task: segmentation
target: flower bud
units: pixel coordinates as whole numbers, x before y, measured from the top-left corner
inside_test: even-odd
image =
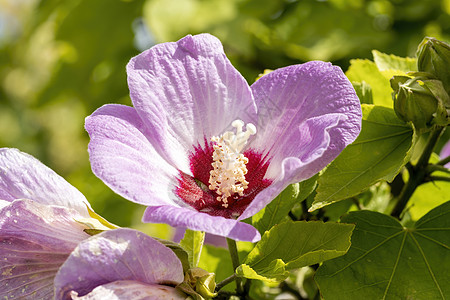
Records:
[[[448,94],[450,91],[450,45],[444,42],[438,40],[434,38],[426,37],[419,45],[417,52],[417,63],[419,72],[424,72],[429,73],[433,75],[442,82],[445,90]]]
[[[394,109],[398,117],[406,122],[412,122],[416,129],[423,131],[434,125],[447,126],[449,119],[445,104],[449,102],[449,97],[440,80],[435,79],[431,79],[421,76],[412,78],[405,76],[394,76],[391,80],[391,85],[394,91]]]
[[[216,283],[215,282],[215,273],[210,273],[200,268],[193,268],[188,270],[185,274],[184,282],[178,285],[177,288],[187,294],[191,296],[195,299],[209,299],[218,295],[215,292]]]
[[[208,299],[213,297],[217,295],[214,291],[215,291],[215,285],[216,287],[215,278],[215,274],[213,273],[209,273],[205,271],[204,275],[198,274],[198,275],[195,288],[196,292],[203,296],[204,298]]]

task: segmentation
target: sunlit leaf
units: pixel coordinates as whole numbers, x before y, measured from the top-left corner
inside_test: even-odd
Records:
[[[232,265],[230,254],[226,248],[216,247],[206,244],[203,247],[203,248],[198,266],[199,267],[211,273],[216,273],[216,282],[218,283],[228,277],[232,275],[234,271]],[[232,282],[224,287],[223,290],[234,290],[236,286],[234,282]]]
[[[180,246],[187,251],[189,258],[189,263],[192,269],[193,268],[197,267],[199,262],[205,237],[205,233],[203,232],[186,229],[183,239],[180,242]]]
[[[304,221],[295,222],[287,221],[273,227],[263,235],[261,240],[243,262],[246,266],[241,267],[238,271],[238,275],[244,276],[248,275],[251,278],[266,278],[267,281],[274,281],[281,280],[287,274],[286,271],[314,264],[343,255],[348,249],[350,245],[350,238],[354,225],[350,224],[331,223],[325,223],[317,221],[308,222]]]
[[[369,84],[368,84],[364,81],[360,82],[352,82],[352,84],[354,88],[361,103],[366,104],[373,104],[373,99],[372,90]]]
[[[370,86],[372,92],[373,102],[365,101],[366,97],[364,97],[362,103],[372,104],[388,107],[393,107],[392,90],[389,81],[390,78],[395,75],[405,75],[407,71],[417,71],[416,59],[412,58],[405,58],[393,55],[385,54],[373,49],[372,53],[375,61],[357,59],[351,60],[351,64],[346,74],[350,81]],[[359,86],[357,84],[353,83],[357,91],[359,90]],[[362,93],[358,93],[359,97]]]
[[[354,59],[350,61],[351,65],[346,73],[346,75],[351,82],[364,82],[370,86],[372,90],[373,104],[381,106],[389,107],[393,107],[393,102],[391,94],[392,90],[388,79],[380,71],[375,63],[369,60]]]
[[[408,161],[413,143],[413,131],[411,127],[398,119],[392,109],[369,105],[362,105],[363,113],[362,130],[355,142],[349,146],[333,161],[319,178],[318,183],[317,194],[310,211],[314,210],[334,202],[339,201],[357,195],[378,181],[385,180],[390,183]]]
[[[380,71],[390,71],[388,70],[396,71],[398,74],[395,75],[401,75],[411,71],[417,71],[417,59],[413,58],[406,57],[406,58],[401,57],[390,54],[386,54],[378,51],[374,49],[372,52],[374,59],[375,64]]]
[[[265,268],[260,270],[257,272],[250,267],[249,265],[245,264],[240,265],[236,270],[236,274],[239,276],[250,279],[254,279],[261,280],[267,282],[279,282],[284,280],[288,277],[290,273],[286,269],[286,264],[280,259],[275,259]]]
[[[270,229],[274,225],[280,223],[288,214],[295,203],[303,201],[314,189],[316,185],[317,175],[309,179],[302,182],[293,184],[289,186],[263,209],[252,217],[252,225],[259,230],[261,234]]]
[[[356,227],[352,236],[352,244],[347,254],[341,257],[326,262],[317,270],[315,278],[325,300],[343,299],[446,299],[450,293],[450,274],[448,270],[450,263],[450,202],[446,202],[428,213],[416,223],[414,228],[404,228],[396,219],[380,213],[369,211],[362,211],[352,212],[341,221],[355,223]]]

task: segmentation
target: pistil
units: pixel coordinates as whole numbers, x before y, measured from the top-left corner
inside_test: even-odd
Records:
[[[234,120],[232,125],[236,130],[236,132],[228,131],[223,134],[219,137],[214,136],[210,139],[213,143],[213,169],[210,173],[209,184],[209,189],[214,190],[217,194],[217,201],[222,202],[222,206],[228,208],[228,197],[236,194],[240,196],[244,196],[244,190],[248,188],[248,182],[244,179],[248,171],[246,165],[249,159],[240,152],[247,143],[250,136],[256,134],[256,127],[249,122],[246,126],[246,131],[243,131],[244,122],[240,120]]]

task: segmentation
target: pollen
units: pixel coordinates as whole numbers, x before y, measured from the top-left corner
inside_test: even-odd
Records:
[[[222,202],[222,206],[228,208],[228,197],[235,195],[243,196],[244,190],[248,188],[249,183],[244,179],[248,171],[246,165],[248,162],[248,158],[244,156],[241,152],[243,148],[247,143],[250,136],[256,134],[256,127],[249,122],[246,126],[246,131],[242,130],[244,126],[244,122],[240,120],[234,120],[231,125],[236,129],[236,132],[228,131],[223,134],[219,137],[214,136],[210,139],[213,143],[213,160],[212,164],[213,168],[210,173],[209,184],[209,189],[214,190],[217,194],[217,201]]]

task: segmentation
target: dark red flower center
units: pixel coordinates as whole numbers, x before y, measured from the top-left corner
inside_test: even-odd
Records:
[[[257,194],[271,184],[273,180],[267,179],[263,179],[269,165],[269,161],[264,158],[261,154],[250,149],[244,152],[244,156],[248,158],[248,162],[246,165],[248,173],[244,177],[249,184],[242,197],[236,193],[227,198],[228,202],[228,206],[224,207],[222,202],[217,200],[218,194],[213,190],[209,189],[210,170],[213,170],[213,153],[214,149],[210,143],[205,143],[206,147],[197,146],[191,154],[189,158],[190,162],[190,167],[193,177],[180,171],[178,182],[175,192],[183,201],[198,211],[206,213],[215,216],[222,216],[226,218],[237,218],[251,202]]]

